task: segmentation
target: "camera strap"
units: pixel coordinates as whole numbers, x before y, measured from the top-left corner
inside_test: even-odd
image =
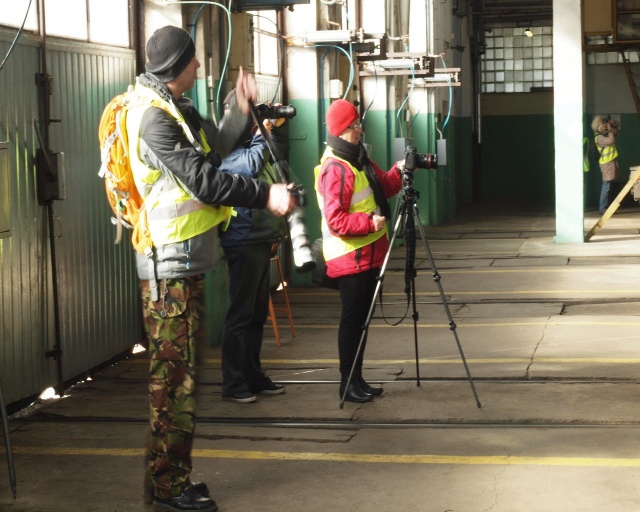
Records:
[[[274,164],[273,166],[280,176],[280,180],[285,183],[290,183],[291,181],[290,170],[286,164],[286,162],[280,154],[270,135],[258,117],[255,106],[252,101],[248,101],[249,104],[251,115],[260,132],[264,138],[273,160]]]

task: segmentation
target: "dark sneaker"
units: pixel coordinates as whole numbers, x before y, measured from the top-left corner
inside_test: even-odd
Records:
[[[256,395],[248,391],[243,391],[230,395],[222,395],[222,400],[234,402],[239,403],[248,403],[256,401]]]
[[[196,493],[193,486],[187,489],[181,494],[173,498],[167,499],[155,498],[153,503],[154,511],[159,512],[216,512],[218,509],[217,505],[212,498],[202,496]]]
[[[191,487],[195,492],[201,496],[206,497],[210,497],[210,492],[206,483],[204,482],[192,482]],[[148,504],[152,504],[155,498],[153,492],[153,487],[145,487],[144,503]]]
[[[285,393],[285,387],[281,385],[273,383],[272,381],[268,381],[268,382],[264,384],[261,388],[254,391],[257,393],[267,395],[276,395]]]

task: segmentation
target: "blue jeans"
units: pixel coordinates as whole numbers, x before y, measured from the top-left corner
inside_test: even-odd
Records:
[[[603,181],[601,191],[599,205],[599,213],[603,213],[608,208],[609,204],[609,196],[611,181]]]

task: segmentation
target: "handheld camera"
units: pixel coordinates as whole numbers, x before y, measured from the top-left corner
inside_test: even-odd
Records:
[[[304,208],[306,204],[306,191],[302,185],[297,185],[289,191],[296,199],[297,205],[290,213],[287,218],[294,262],[297,271],[301,273],[313,270],[316,266],[316,262],[309,239],[304,214]],[[251,111],[255,121],[266,141],[273,158],[273,166],[282,183],[295,183],[297,180],[287,161],[280,155],[270,136],[264,129],[259,120],[272,119],[293,118],[296,114],[296,109],[290,105],[279,105],[263,104],[255,105],[251,103]]]
[[[255,111],[258,118],[263,120],[266,119],[292,119],[296,114],[296,108],[290,105],[274,105],[263,103],[255,106]]]

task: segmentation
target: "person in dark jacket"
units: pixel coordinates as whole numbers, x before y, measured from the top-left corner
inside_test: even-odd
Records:
[[[226,314],[222,339],[222,400],[240,403],[255,402],[257,394],[272,395],[285,393],[284,387],[271,381],[262,368],[260,357],[264,327],[268,314],[270,287],[270,260],[274,246],[287,236],[286,220],[261,209],[235,208],[236,214],[232,218],[228,227],[220,236],[229,270],[229,307]],[[276,172],[269,163],[270,157],[265,139],[255,125],[253,135],[247,133],[246,141],[223,159],[220,169],[231,174],[255,178],[267,183],[278,182]],[[277,139],[270,120],[263,120],[264,128],[272,137],[274,143]],[[228,107],[230,94],[224,102]]]
[[[195,46],[187,31],[173,26],[166,26],[154,32],[146,46],[146,72],[137,78],[134,92],[143,100],[130,108],[127,115],[127,131],[131,150],[128,154],[136,183],[145,204],[148,228],[153,242],[153,252],[146,255],[136,254],[142,297],[143,321],[148,338],[150,361],[150,430],[145,483],[147,498],[153,501],[155,511],[195,511],[214,512],[217,508],[206,484],[191,481],[191,453],[195,429],[195,348],[203,307],[204,274],[213,268],[218,225],[228,220],[231,206],[265,208],[279,216],[289,214],[295,203],[284,185],[273,185],[240,176],[233,176],[219,171],[220,159],[234,148],[248,124],[249,102],[258,95],[255,80],[241,71],[238,77],[236,102],[218,130],[202,118],[183,94],[193,87],[199,63],[195,56]]]
[[[327,148],[315,170],[315,186],[322,219],[323,254],[326,261],[328,277],[337,278],[342,307],[338,338],[341,381],[340,396],[351,402],[367,402],[383,392],[383,388],[370,386],[362,376],[363,356],[366,344],[366,333],[360,353],[356,356],[362,333],[375,292],[376,280],[389,247],[389,241],[386,224],[390,216],[390,209],[387,199],[395,195],[401,188],[402,178],[399,164],[394,165],[390,171],[384,172],[368,157],[360,138],[362,131],[358,112],[354,105],[340,98],[331,104],[326,114],[327,136]],[[348,386],[347,381],[353,366],[354,374]]]

